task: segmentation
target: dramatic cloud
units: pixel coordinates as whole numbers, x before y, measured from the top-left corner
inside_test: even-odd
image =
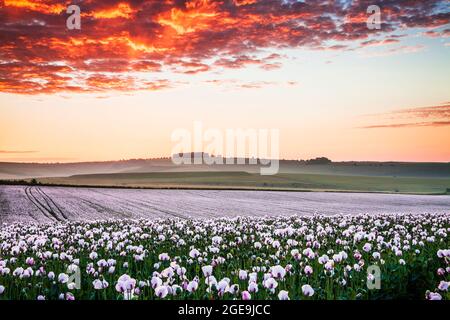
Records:
[[[404,109],[393,111],[393,112],[381,115],[388,123],[369,125],[360,128],[370,129],[385,128],[393,128],[416,127],[430,126],[434,127],[441,126],[446,126],[450,125],[450,101],[441,105],[422,107]]]
[[[381,0],[376,2],[382,9],[383,19],[381,30],[369,30],[366,25],[367,7],[373,3],[367,0],[308,0],[304,1],[292,0],[114,0],[108,1],[4,0],[0,2],[0,91],[27,94],[65,92],[100,92],[108,90],[156,90],[172,86],[160,73],[169,72],[192,75],[217,69],[230,68],[235,69],[255,65],[265,70],[281,68],[282,57],[275,55],[283,49],[300,47],[318,50],[347,50],[349,42],[356,42],[363,46],[392,44],[398,41],[392,38],[392,33],[398,30],[403,32],[410,28],[435,28],[445,26],[450,20],[447,0]],[[81,30],[66,30],[66,7],[71,4],[78,4],[81,9]],[[431,38],[448,36],[448,30],[428,34]],[[399,52],[408,52],[419,48],[402,47]]]

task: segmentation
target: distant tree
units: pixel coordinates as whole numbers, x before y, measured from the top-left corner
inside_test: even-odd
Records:
[[[331,160],[325,157],[317,157],[319,158],[311,159],[306,161],[307,164],[331,164],[332,162]]]
[[[33,180],[32,178],[30,183],[33,185],[37,185],[38,183],[38,181],[37,180],[33,178]]]

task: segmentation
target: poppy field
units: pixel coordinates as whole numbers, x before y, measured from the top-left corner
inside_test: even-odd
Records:
[[[415,195],[367,193],[300,192],[283,192],[240,190],[174,190],[152,189],[93,188],[52,187],[46,186],[0,186],[0,223],[30,222],[43,223],[70,221],[90,221],[110,219],[151,219],[164,218],[199,219],[213,219],[219,217],[230,217],[243,216],[250,217],[281,216],[322,214],[327,215],[365,213],[404,213],[419,214],[427,212],[441,213],[450,207],[450,197],[446,195]]]
[[[360,214],[355,215],[268,217],[234,217],[198,220],[194,219],[157,219],[74,221],[47,223],[27,222],[4,224],[0,230],[0,300],[57,300],[124,299],[151,300],[155,299],[244,300],[404,299],[424,299],[435,300],[450,299],[448,288],[450,284],[450,214]]]

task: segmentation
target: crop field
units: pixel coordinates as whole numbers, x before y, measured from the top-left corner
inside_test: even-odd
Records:
[[[36,180],[45,184],[76,186],[110,186],[156,188],[167,188],[240,189],[265,190],[288,190],[297,191],[301,190],[322,191],[348,191],[417,194],[445,194],[450,188],[450,178],[442,173],[442,177],[428,176],[398,176],[394,174],[390,176],[378,176],[370,175],[366,176],[326,174],[281,173],[270,176],[263,176],[258,173],[223,171],[214,172],[161,172],[127,173],[97,174],[75,175],[67,177],[40,178]]]
[[[304,216],[264,218],[260,217],[204,219],[153,219],[77,222],[57,222],[49,224],[16,223],[3,226],[0,232],[0,299],[61,299],[65,300],[84,299],[243,299],[285,300],[328,299],[427,299],[434,300],[449,299],[450,247],[448,236],[450,229],[450,218],[449,214],[387,215],[379,214],[367,215]]]
[[[450,196],[440,196],[348,193],[199,190],[163,190],[22,186],[0,186],[0,299],[83,299],[283,299],[296,299],[449,299],[450,271]]]
[[[237,216],[277,216],[325,214],[388,213],[450,213],[450,196],[439,196],[353,193],[297,192],[202,190],[162,190],[58,187],[28,186],[0,186],[0,222],[45,222],[74,220],[161,218],[215,218]]]

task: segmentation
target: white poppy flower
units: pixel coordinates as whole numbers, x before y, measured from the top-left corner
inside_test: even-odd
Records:
[[[73,290],[76,289],[76,284],[73,282],[69,283],[68,282],[67,286],[69,290]]]
[[[272,242],[272,247],[276,249],[280,247],[280,242],[276,240]]]
[[[162,271],[161,270],[161,275],[166,278],[170,278],[174,275],[174,271],[172,267],[169,267],[167,268]]]
[[[217,280],[214,276],[210,276],[205,278],[205,284],[209,286],[210,287],[217,286]]]
[[[430,300],[442,300],[442,296],[438,293],[430,292],[428,295],[427,299]]]
[[[218,282],[217,286],[217,290],[221,293],[223,293],[227,291],[228,291],[229,283],[229,279],[222,279],[222,280]]]
[[[282,266],[278,265],[275,266],[270,269],[272,270],[271,273],[274,278],[278,279],[282,279],[284,278],[286,274],[286,270]]]
[[[122,274],[124,275],[120,276],[116,284],[116,291],[123,293],[129,293],[133,291],[135,287],[137,281],[126,274]]]
[[[108,264],[106,260],[102,259],[98,261],[97,264],[99,267],[104,267],[108,266]]]
[[[305,296],[310,297],[314,295],[314,290],[310,285],[306,284],[307,285],[303,285],[301,289],[302,289],[302,292]]]
[[[155,288],[155,295],[160,298],[163,299],[167,296],[168,292],[168,288],[164,285],[163,285]]]
[[[22,275],[24,271],[25,270],[21,267],[16,268],[13,272],[13,275],[16,277],[18,277]]]
[[[107,288],[109,285],[107,281],[105,280],[104,280],[97,279],[93,281],[93,285],[94,289],[99,290]]]
[[[268,289],[274,289],[278,286],[278,282],[273,278],[268,278],[268,279],[264,281],[264,286]]]
[[[67,292],[65,296],[65,299],[69,301],[71,301],[75,300],[75,297],[72,293],[68,292]]]
[[[329,261],[329,257],[327,255],[323,255],[318,258],[318,261],[320,264],[324,264]]]
[[[234,284],[230,286],[229,285],[228,292],[234,295],[238,293],[239,291],[239,285],[235,284]]]
[[[438,289],[441,291],[448,291],[448,290],[450,283],[450,282],[442,281],[441,280],[438,286]]]
[[[306,266],[304,269],[305,274],[308,275],[312,275],[313,273],[313,268],[310,266]]]
[[[295,249],[291,250],[291,256],[296,260],[300,260],[302,256],[299,251],[298,249]]]
[[[324,268],[329,271],[330,271],[334,269],[334,260],[329,260],[328,262],[327,260],[327,264],[326,262]]]
[[[251,300],[251,294],[247,291],[243,291],[241,295],[242,296],[242,300]]]
[[[183,290],[181,286],[174,284],[176,285],[172,285],[172,289],[171,291],[173,296],[175,296],[182,292]]]
[[[200,253],[197,249],[193,249],[189,252],[189,256],[194,259],[198,257],[199,255],[200,257]]]
[[[69,276],[68,275],[64,273],[60,273],[58,276],[58,282],[63,284],[68,282],[69,278]]]
[[[288,295],[288,291],[282,290],[281,290],[278,295],[278,299],[281,300],[290,300],[289,296]]]
[[[150,282],[153,289],[155,289],[157,287],[161,286],[163,282],[162,281],[159,277],[154,276],[154,278],[153,276]]]
[[[363,250],[366,252],[370,252],[372,249],[372,244],[368,243],[367,243],[363,246]]]
[[[170,256],[166,253],[161,253],[158,257],[160,261],[166,261],[170,260]]]
[[[258,292],[258,284],[254,282],[250,282],[248,286],[248,291],[252,293],[254,293]]]
[[[212,275],[213,267],[209,265],[208,266],[204,266],[202,267],[202,271],[205,277],[208,277]]]
[[[192,293],[196,291],[198,287],[198,283],[195,281],[191,281],[187,286],[187,291],[191,293]]]
[[[247,271],[243,270],[239,270],[239,279],[242,280],[246,280],[248,276]]]
[[[187,270],[186,269],[185,267],[180,267],[182,268],[178,268],[177,271],[176,271],[179,276],[183,276],[185,275]]]
[[[33,258],[32,257],[28,257],[27,259],[26,257],[26,264],[31,266],[35,264],[35,262]]]

